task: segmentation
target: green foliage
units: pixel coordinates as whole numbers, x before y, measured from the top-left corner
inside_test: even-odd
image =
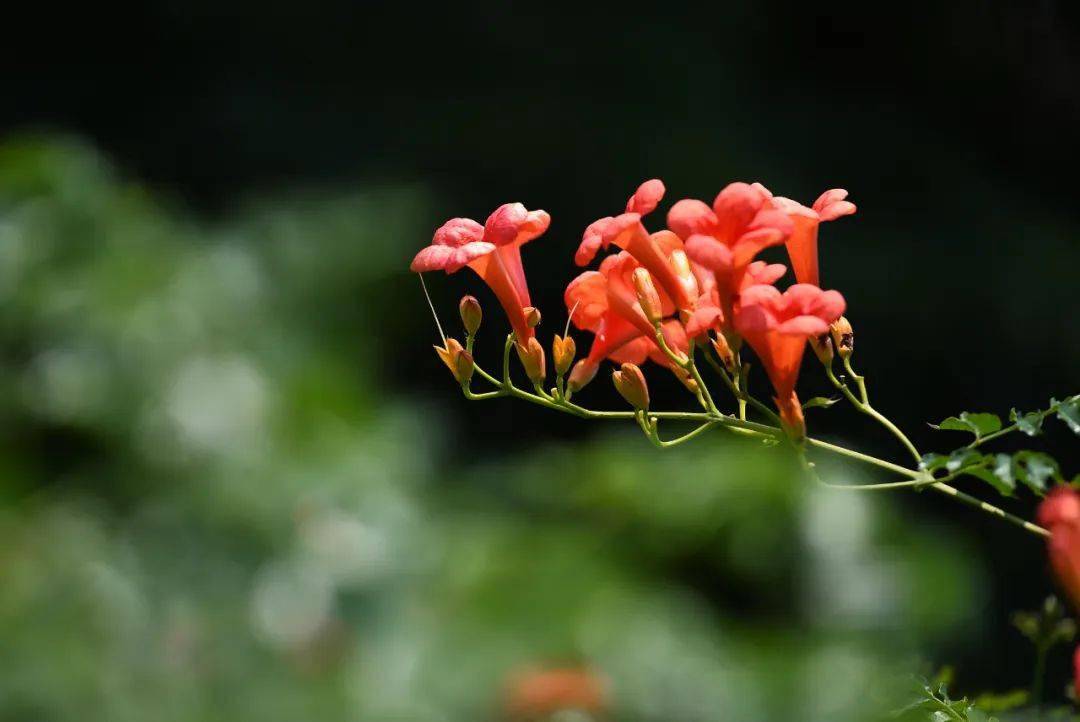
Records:
[[[1017,427],[1022,432],[1029,436],[1033,437],[1039,435],[1042,430],[1042,425],[1045,418],[1045,414],[1041,412],[1032,412],[1020,413],[1015,408],[1010,410],[1010,419]]]
[[[998,431],[1002,428],[1002,423],[998,415],[987,413],[973,413],[964,411],[957,417],[948,417],[938,425],[930,424],[931,428],[942,430],[952,430],[970,432],[978,439],[988,434]]]
[[[1080,431],[1080,394],[1061,401],[1052,399],[1047,409],[1022,413],[1012,408],[1009,417],[1011,425],[1003,427],[999,418],[994,414],[962,412],[959,417],[949,417],[938,425],[930,425],[935,429],[965,431],[974,434],[974,441],[947,454],[932,453],[924,455],[920,463],[922,469],[932,472],[944,471],[949,477],[968,476],[979,479],[1004,496],[1013,496],[1019,482],[1040,496],[1045,494],[1051,482],[1065,483],[1059,463],[1047,453],[1025,449],[1015,453],[982,454],[976,448],[991,439],[1013,431],[1019,431],[1030,437],[1041,435],[1044,419],[1055,414],[1074,431]]]
[[[956,700],[950,699],[947,681],[935,681],[917,680],[915,686],[915,698],[906,706],[896,712],[894,716],[904,720],[934,722],[998,722],[998,718],[989,716],[966,697]]]
[[[802,408],[805,410],[813,408],[828,408],[842,400],[838,397],[834,398],[820,397],[814,397],[802,404]]]
[[[1054,458],[1043,452],[1025,450],[1010,454],[1003,453],[984,454],[967,446],[946,454],[929,453],[923,456],[920,465],[922,469],[932,472],[944,470],[951,477],[967,475],[978,479],[988,484],[1004,496],[1013,496],[1019,481],[1039,496],[1045,494],[1049,481],[1063,481],[1059,466]]]
[[[1051,399],[1051,406],[1056,408],[1057,417],[1061,420],[1076,434],[1080,434],[1080,395],[1077,395],[1060,402]]]
[[[1012,618],[1013,625],[1038,649],[1044,652],[1060,644],[1067,644],[1073,641],[1077,632],[1076,622],[1068,616],[1063,604],[1055,596],[1049,596],[1044,602],[1041,608],[1035,611],[1015,613]]]

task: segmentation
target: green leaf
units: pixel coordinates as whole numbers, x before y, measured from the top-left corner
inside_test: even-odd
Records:
[[[977,439],[1001,429],[1002,425],[1001,419],[996,414],[962,412],[959,417],[949,417],[945,419],[938,425],[930,425],[933,429],[962,431],[973,433]]]
[[[997,454],[994,458],[992,473],[1003,485],[1007,486],[1010,490],[1014,490],[1016,486],[1016,480],[1013,471],[1013,460],[1011,456],[1007,454]]]
[[[945,454],[939,453],[924,453],[919,461],[919,467],[924,472],[936,472],[939,468],[943,467],[948,459]]]
[[[839,398],[814,397],[802,404],[802,408],[803,410],[820,407],[825,408],[832,406],[840,400]]]
[[[1080,396],[1075,396],[1059,403],[1057,407],[1057,417],[1063,421],[1074,433],[1080,434]]]
[[[962,470],[963,474],[975,477],[991,485],[1001,494],[1005,496],[1013,496],[1015,489],[1015,481],[1010,475],[1007,480],[998,475],[994,471],[982,466],[973,466]]]
[[[981,464],[989,458],[974,450],[965,448],[961,448],[951,453],[948,458],[945,464],[946,471],[955,472],[965,468]]]
[[[948,460],[948,456],[935,453],[926,453],[921,459],[919,465],[921,470],[933,472],[943,467]]]
[[[1041,429],[1044,418],[1043,414],[1036,412],[1019,413],[1015,408],[1010,411],[1009,419],[1016,424],[1017,428],[1026,435],[1033,437],[1041,433]]]
[[[1060,469],[1055,459],[1046,453],[1033,451],[1020,451],[1013,456],[1013,469],[1017,478],[1035,492],[1040,495],[1045,494],[1048,480],[1060,478]]]

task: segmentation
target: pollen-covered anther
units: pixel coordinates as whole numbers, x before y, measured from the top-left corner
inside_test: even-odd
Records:
[[[475,296],[467,295],[462,297],[459,303],[459,313],[467,334],[472,337],[477,333],[482,321],[482,309]]]
[[[576,355],[576,343],[573,338],[568,335],[564,337],[556,334],[553,339],[552,347],[553,355],[553,360],[556,372],[559,376],[563,376],[570,369]]]
[[[527,376],[532,382],[537,384],[542,383],[546,375],[545,356],[543,348],[534,336],[524,344],[515,341],[515,346],[520,360]]]
[[[853,352],[854,340],[854,335],[852,327],[849,321],[843,316],[842,316],[830,326],[830,332],[836,351],[843,358],[849,358]]]
[[[633,272],[632,277],[637,299],[646,318],[652,324],[658,324],[663,317],[661,300],[652,278],[648,270],[642,267],[638,267]]]
[[[649,394],[647,384],[641,369],[637,365],[630,363],[623,363],[620,369],[613,372],[612,378],[617,391],[635,410],[647,410],[649,406]]]

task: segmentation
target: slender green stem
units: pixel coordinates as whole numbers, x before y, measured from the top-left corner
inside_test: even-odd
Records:
[[[876,466],[913,479],[921,479],[922,472],[904,467],[873,456],[814,438],[807,438],[806,443],[813,446]]]
[[[1041,536],[1049,536],[1049,531],[958,490],[944,482],[952,479],[951,475],[932,482],[926,478],[926,472],[907,468],[879,458],[814,438],[806,438],[806,444],[908,477],[908,481],[857,487],[840,487],[848,489],[893,488],[926,486],[962,502],[1010,522]],[[627,411],[596,411],[587,409],[562,398],[533,394],[518,388],[511,381],[509,371],[509,354],[514,339],[510,335],[504,348],[504,380],[500,382],[477,365],[474,372],[497,387],[495,391],[474,393],[465,385],[462,390],[467,399],[486,400],[508,396],[519,398],[530,403],[588,419],[637,419],[641,412]],[[690,440],[713,426],[721,426],[739,434],[779,440],[786,438],[780,428],[725,415],[717,411],[698,412],[663,411],[648,413],[648,425],[652,427],[655,436],[655,421],[661,419],[698,422],[699,426],[681,437],[667,441],[650,437],[651,441],[664,448]],[[838,485],[826,484],[834,489]]]
[[[672,447],[690,440],[706,430],[718,422],[714,421],[709,421],[697,427],[691,431],[683,435],[667,441],[661,440],[658,435],[658,424],[656,418],[650,418],[647,412],[636,412],[636,418],[638,423],[649,440],[657,447],[663,449]]]
[[[1044,537],[1050,537],[1050,532],[1046,529],[1005,511],[942,482],[935,482],[930,488],[980,510],[1003,519],[1028,531]]]
[[[825,372],[829,380],[848,400],[857,410],[873,418],[897,438],[918,463],[921,459],[921,455],[907,436],[890,420],[871,406],[868,400],[864,378],[849,371],[856,380],[859,387],[861,399],[856,397],[851,391],[846,384],[836,377],[832,370],[831,365],[825,365]],[[850,359],[844,358],[845,368],[851,369]]]

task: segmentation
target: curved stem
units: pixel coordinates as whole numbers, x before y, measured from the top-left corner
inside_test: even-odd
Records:
[[[897,438],[918,463],[922,459],[921,455],[907,436],[890,420],[871,406],[868,399],[864,377],[856,375],[853,371],[849,371],[856,380],[859,387],[861,398],[857,398],[843,381],[837,378],[833,372],[830,364],[824,367],[827,378],[845,397],[857,410],[873,418]],[[851,369],[850,360],[845,357],[844,362],[846,368]]]

